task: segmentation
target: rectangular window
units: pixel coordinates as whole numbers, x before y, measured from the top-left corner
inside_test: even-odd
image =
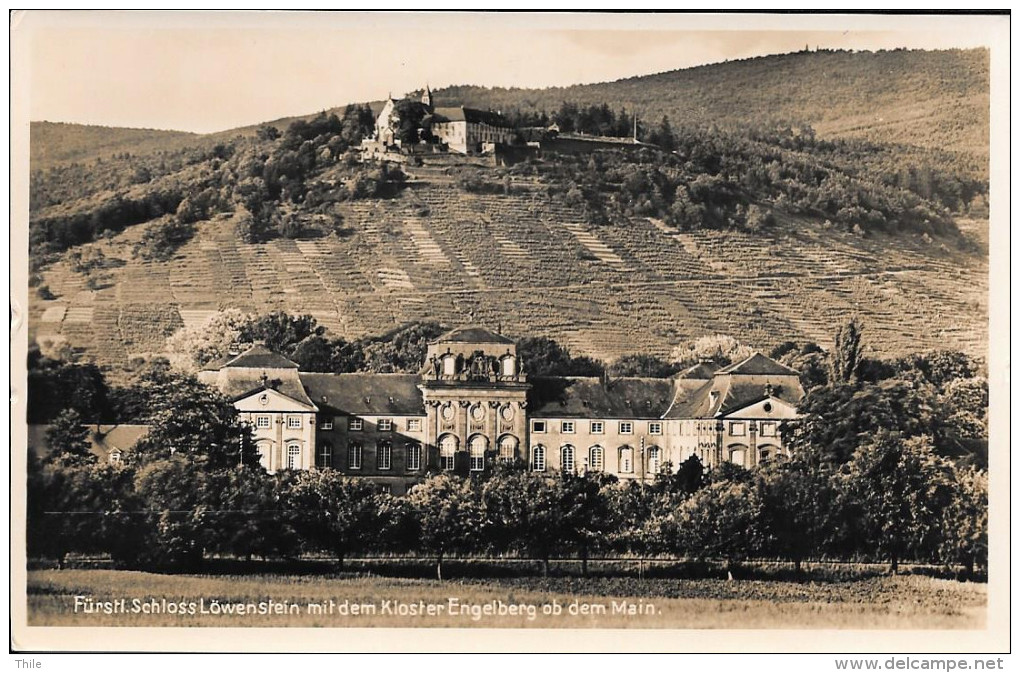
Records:
[[[535,420],[537,421],[533,421],[532,430],[535,433],[546,433],[546,421],[539,421]]]
[[[455,437],[448,435],[441,439],[439,448],[440,456],[440,466],[442,470],[451,471],[455,469],[456,463],[456,451],[458,443]]]
[[[483,471],[485,467],[485,457],[484,450],[480,450],[472,449],[470,453],[470,470],[476,472]]]
[[[598,421],[592,421],[590,425],[590,434],[600,434],[604,433],[604,422]]]
[[[379,419],[377,425],[377,430],[383,432],[387,432],[392,431],[392,419]]]
[[[575,432],[575,423],[572,421],[563,421],[561,425],[561,429],[562,433],[571,434]]]
[[[287,427],[291,429],[297,429],[302,427],[302,420],[301,416],[294,416],[292,415],[287,417]]]
[[[256,417],[256,427],[262,429],[266,429],[271,427],[271,418],[272,417],[268,416],[261,415]]]
[[[733,436],[741,436],[745,435],[746,431],[746,426],[744,422],[730,422],[730,430],[729,434]]]
[[[771,421],[767,422],[761,422],[761,436],[766,437],[776,437],[776,423]]]
[[[422,457],[422,446],[419,444],[409,444],[407,447],[407,471],[417,471],[421,469]]]
[[[662,435],[662,424],[659,422],[649,422],[648,427],[648,433],[651,435]]]
[[[318,460],[318,466],[322,468],[329,468],[332,464],[332,446],[325,443],[319,446]]]
[[[625,422],[621,421],[619,424],[619,434],[633,434],[633,422]]]
[[[330,417],[325,417],[320,420],[320,424],[319,428],[323,430],[333,430],[333,419]]]
[[[408,419],[406,427],[407,431],[412,432],[419,432],[421,429],[421,419]]]
[[[392,448],[390,443],[386,442],[378,444],[377,448],[377,470],[390,470],[392,462]]]
[[[360,470],[362,465],[362,445],[359,443],[350,443],[348,455],[349,453],[348,468],[354,470]]]
[[[363,419],[359,418],[350,418],[348,421],[348,429],[351,431],[361,431],[363,428]]]

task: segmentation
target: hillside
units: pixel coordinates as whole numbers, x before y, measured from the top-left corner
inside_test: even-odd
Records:
[[[197,235],[169,262],[147,262],[130,256],[138,227],[96,244],[112,260],[105,283],[91,291],[65,261],[43,272],[55,300],[30,302],[31,333],[43,342],[67,341],[101,362],[114,364],[162,351],[165,338],[183,325],[199,323],[212,312],[230,307],[261,313],[279,309],[311,314],[337,334],[352,337],[382,333],[404,322],[430,319],[453,325],[471,320],[502,328],[509,335],[548,335],[571,347],[572,352],[610,360],[632,351],[666,355],[672,346],[705,334],[726,333],[764,350],[786,340],[829,342],[835,325],[853,313],[863,317],[871,347],[889,355],[950,346],[981,356],[987,347],[987,268],[982,253],[966,253],[917,238],[879,236],[862,238],[781,216],[776,231],[765,236],[732,231],[678,232],[656,220],[639,217],[593,229],[578,210],[552,204],[540,189],[511,195],[465,195],[454,187],[441,169],[417,169],[417,180],[398,199],[351,202],[341,208],[349,235],[244,244],[237,239],[231,216],[222,215],[201,224]]]
[[[570,347],[572,353],[610,361],[629,353],[666,354],[675,346],[702,335],[724,333],[762,350],[786,341],[829,343],[836,325],[856,314],[864,320],[871,349],[888,356],[932,348],[954,348],[982,357],[987,347],[987,183],[971,163],[934,149],[856,140],[824,140],[759,114],[720,110],[721,127],[680,124],[663,136],[672,150],[607,151],[575,156],[543,154],[510,166],[495,166],[491,160],[430,157],[418,167],[360,163],[355,148],[372,129],[375,117],[367,107],[350,106],[340,115],[325,114],[205,136],[112,130],[104,141],[94,129],[51,128],[33,137],[39,157],[96,156],[94,161],[59,162],[31,174],[30,332],[47,350],[68,346],[114,368],[164,352],[166,337],[225,308],[312,314],[335,334],[349,338],[379,334],[411,321],[481,322],[513,336],[550,336]],[[731,84],[753,72],[805,68],[808,85],[788,95],[804,97],[826,62],[863,63],[856,90],[860,99],[894,101],[889,82],[910,72],[878,77],[875,63],[906,68],[917,53],[843,54],[825,52],[775,57],[777,66],[762,71],[762,59],[660,75],[668,81],[703,78],[710,71]],[[948,78],[939,111],[970,90],[953,85],[949,64],[967,62],[982,52],[938,52],[917,91],[928,90],[935,70]],[[950,141],[956,128],[925,117],[909,132]],[[703,83],[718,105],[739,94]],[[605,90],[606,105],[629,105],[622,93]],[[873,73],[874,91],[859,87]],[[656,78],[635,78],[647,84],[654,93]],[[44,146],[65,137],[64,149]],[[563,91],[542,93],[560,102]],[[850,95],[833,83],[834,96]]]
[[[462,104],[502,110],[543,111],[552,114],[566,101],[584,105],[608,103],[636,111],[647,126],[656,125],[664,114],[674,124],[734,126],[777,123],[810,124],[821,137],[859,138],[888,143],[898,143],[961,153],[976,170],[987,176],[989,125],[989,55],[987,50],[899,51],[874,52],[816,51],[746,59],[597,84],[535,90],[457,86],[433,91],[437,105]]]
[[[187,132],[145,129],[121,128],[37,121],[30,124],[30,164],[33,171],[73,162],[92,163],[98,158],[105,160],[122,153],[141,155],[199,145],[203,143],[203,136]]]

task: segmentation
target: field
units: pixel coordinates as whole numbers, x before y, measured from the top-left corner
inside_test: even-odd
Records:
[[[826,629],[980,629],[986,624],[987,585],[921,576],[865,576],[855,579],[798,582],[775,580],[677,579],[646,577],[514,577],[439,581],[365,574],[167,575],[132,571],[71,569],[67,570],[31,570],[28,574],[28,622],[30,626],[401,627],[770,629],[793,628]],[[89,601],[108,602],[109,611],[84,612]],[[134,613],[135,607],[154,606],[163,614]],[[237,614],[237,604],[253,605],[254,614]],[[164,605],[183,605],[184,614],[170,612]],[[258,613],[261,602],[269,614]]]

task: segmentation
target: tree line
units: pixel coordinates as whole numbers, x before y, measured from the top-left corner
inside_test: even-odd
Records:
[[[444,557],[474,554],[515,555],[542,560],[546,569],[550,559],[620,553],[725,562],[733,573],[744,559],[785,559],[797,565],[808,559],[885,560],[896,570],[902,561],[963,565],[970,571],[987,564],[987,471],[979,447],[987,457],[987,383],[966,356],[944,353],[903,359],[914,364],[910,373],[872,383],[860,325],[852,321],[838,331],[835,345],[826,356],[827,380],[811,388],[800,407],[802,418],[782,429],[793,458],[768,462],[749,470],[724,462],[708,470],[693,456],[675,467],[666,464],[649,482],[624,481],[599,473],[535,476],[524,462],[490,464],[479,476],[433,473],[403,498],[380,492],[370,483],[327,469],[266,474],[261,468],[251,435],[231,403],[214,390],[165,365],[153,366],[133,385],[128,413],[150,428],[126,462],[101,464],[91,450],[84,416],[73,408],[59,415],[48,432],[49,455],[29,469],[29,554],[61,559],[71,552],[108,554],[118,563],[134,566],[199,565],[208,554],[278,557],[327,552],[342,560],[356,553],[409,553],[434,559],[440,576]],[[68,369],[53,386],[79,385],[82,399],[103,390],[93,371]],[[792,345],[784,348],[787,355],[804,356]]]
[[[143,157],[126,156],[91,166],[71,165],[33,174],[32,190],[35,195],[30,222],[30,247],[34,260],[45,260],[56,253],[142,223],[152,222],[139,250],[151,259],[165,259],[190,236],[189,225],[220,213],[241,210],[239,234],[246,242],[260,242],[276,236],[298,237],[313,223],[310,215],[330,213],[330,204],[349,199],[391,196],[399,189],[404,177],[400,171],[384,165],[361,165],[351,152],[374,127],[374,116],[367,105],[350,105],[341,116],[323,113],[310,120],[294,120],[282,133],[272,125],[258,128],[253,138],[238,137],[206,149],[194,149]],[[311,178],[331,167],[339,174],[324,183]],[[110,197],[102,193],[103,185],[112,185],[115,193]],[[312,213],[297,213],[294,204],[306,205]]]
[[[844,152],[838,148],[849,143],[815,141],[802,131],[794,135],[792,130],[749,133],[738,130],[688,126],[674,127],[666,117],[655,131],[656,147],[635,151],[604,151],[521,164],[512,171],[543,177],[550,194],[572,207],[583,209],[587,221],[595,225],[634,216],[657,217],[685,232],[703,228],[732,228],[759,231],[775,224],[775,211],[814,218],[862,235],[878,232],[957,236],[952,211],[965,212],[971,203],[988,192],[986,183],[936,171],[926,163],[893,171],[894,164],[878,161],[860,149]]]
[[[127,464],[102,464],[59,448],[46,464],[29,471],[29,556],[64,560],[69,553],[106,554],[125,567],[199,567],[210,553],[245,558],[294,558],[302,554],[328,553],[340,566],[355,554],[406,553],[433,560],[441,579],[444,559],[471,555],[512,556],[541,560],[545,574],[553,558],[580,558],[585,572],[590,557],[623,554],[724,562],[732,574],[747,559],[781,559],[794,563],[798,571],[805,560],[841,559],[889,562],[894,573],[902,561],[963,565],[969,573],[987,564],[987,474],[974,468],[957,466],[935,455],[926,441],[882,433],[862,444],[851,459],[835,470],[821,470],[802,460],[776,461],[748,470],[727,464],[708,471],[692,456],[674,473],[668,465],[649,483],[621,483],[611,475],[561,473],[551,479],[531,474],[523,463],[493,466],[477,478],[434,472],[404,496],[392,496],[367,481],[327,469],[266,474],[260,467],[221,466],[188,452]]]

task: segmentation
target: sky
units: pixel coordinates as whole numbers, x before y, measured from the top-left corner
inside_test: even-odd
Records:
[[[857,49],[987,47],[994,23],[1008,32],[1008,17],[926,17],[627,14],[382,13],[368,14],[316,12],[60,12],[28,11],[12,19],[12,90],[30,119],[129,127],[214,132],[412,91],[428,83],[433,89],[455,84],[494,86],[543,87],[600,82],[735,59],[800,50],[805,47]]]

